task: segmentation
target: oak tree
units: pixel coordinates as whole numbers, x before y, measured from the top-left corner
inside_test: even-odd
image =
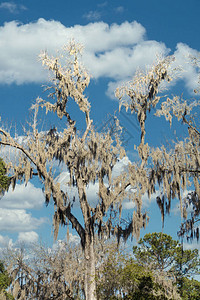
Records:
[[[171,81],[175,75],[176,69],[171,67],[175,57],[169,56],[145,71],[138,71],[131,81],[116,89],[116,96],[120,102],[120,107],[124,106],[128,110],[137,116],[141,131],[141,142],[137,149],[140,159],[140,172],[143,178],[138,178],[137,189],[142,191],[138,196],[138,202],[142,203],[142,196],[145,190],[150,197],[159,188],[160,194],[157,198],[157,203],[160,209],[163,223],[165,215],[170,213],[172,199],[179,199],[180,203],[180,212],[184,220],[181,226],[179,233],[180,238],[187,235],[187,238],[199,238],[199,229],[197,225],[199,221],[200,207],[200,147],[199,112],[200,100],[198,99],[199,93],[198,89],[194,90],[197,96],[190,99],[184,99],[182,95],[177,95],[170,97],[163,94],[163,86],[166,87],[167,83]],[[148,114],[153,112],[156,117],[164,117],[171,126],[174,119],[182,123],[182,126],[188,131],[184,138],[176,138],[171,147],[161,145],[154,148],[149,146],[145,139],[146,135],[152,128],[146,126]],[[194,63],[199,73],[200,67],[200,62],[198,57],[190,57],[188,54],[189,63]],[[130,172],[135,173],[135,166],[130,164]],[[188,208],[190,208],[191,215],[188,218]],[[188,188],[193,190],[187,193]],[[185,197],[183,191],[187,196]]]
[[[57,237],[59,226],[71,224],[80,237],[85,257],[85,280],[84,290],[86,299],[96,299],[94,236],[96,231],[101,236],[115,234],[119,241],[122,236],[125,240],[132,234],[139,238],[140,229],[145,226],[148,219],[147,214],[142,212],[142,196],[147,192],[149,197],[155,192],[157,185],[162,186],[162,193],[157,199],[163,219],[165,214],[170,211],[171,200],[177,197],[180,201],[181,212],[185,216],[184,204],[182,205],[181,189],[186,189],[189,184],[193,184],[198,200],[200,195],[199,182],[200,167],[199,144],[199,131],[193,122],[188,119],[193,108],[197,107],[200,103],[196,100],[190,103],[177,96],[172,98],[161,97],[160,93],[163,83],[171,82],[170,66],[174,59],[173,57],[164,58],[146,72],[137,72],[132,81],[117,89],[116,95],[120,102],[120,107],[124,106],[137,116],[141,132],[140,142],[137,148],[140,160],[129,164],[126,170],[122,170],[118,176],[112,176],[113,169],[119,160],[126,156],[118,134],[111,135],[109,131],[102,133],[96,131],[90,116],[91,105],[85,95],[85,91],[90,81],[90,77],[79,61],[80,47],[72,43],[68,47],[68,58],[66,66],[62,66],[62,62],[59,58],[49,57],[46,52],[42,56],[42,63],[53,73],[52,84],[48,89],[50,97],[46,100],[39,98],[32,107],[34,111],[34,119],[31,129],[27,132],[22,144],[2,127],[0,131],[1,136],[0,143],[2,147],[12,147],[19,150],[21,154],[15,164],[10,163],[7,168],[12,176],[12,184],[14,189],[17,180],[23,180],[27,182],[37,176],[43,184],[47,204],[53,199],[55,209],[53,222],[55,237]],[[158,107],[156,114],[164,117],[171,122],[174,116],[188,126],[188,135],[185,140],[178,141],[169,151],[163,146],[154,149],[149,147],[145,139],[147,114]],[[45,131],[39,130],[37,124],[37,116],[41,108],[56,115],[62,122],[58,124],[61,129],[51,128]],[[54,161],[64,164],[69,173],[68,187],[77,188],[78,196],[75,200],[68,192],[63,190],[55,175],[54,170],[58,168]],[[120,220],[122,209],[122,203],[125,198],[129,198],[135,205],[132,219],[124,223]],[[76,103],[80,111],[84,115],[85,125],[80,132],[77,127],[78,120],[73,119],[70,102]],[[89,185],[94,183],[98,184],[97,200],[94,206],[88,200],[86,189]],[[78,201],[82,212],[83,222],[76,217],[73,206],[74,201]],[[199,211],[197,205],[197,216]]]
[[[147,215],[142,213],[141,206],[132,190],[137,184],[138,176],[141,180],[143,176],[140,170],[130,174],[127,170],[122,170],[120,174],[113,176],[112,172],[114,167],[126,154],[121,144],[119,134],[111,135],[109,131],[100,134],[94,129],[93,122],[90,116],[91,105],[84,93],[90,82],[90,77],[86,70],[80,62],[80,55],[81,47],[73,42],[67,47],[67,64],[62,66],[63,58],[51,57],[46,53],[41,56],[42,64],[52,72],[52,84],[46,89],[50,92],[47,100],[39,98],[32,107],[34,114],[33,122],[30,129],[26,132],[22,143],[2,127],[0,131],[0,146],[5,147],[11,147],[18,150],[18,158],[16,163],[9,162],[7,169],[12,176],[11,183],[14,189],[18,179],[27,182],[35,177],[39,178],[43,184],[45,197],[47,206],[52,199],[55,208],[53,222],[55,239],[57,237],[60,224],[66,226],[70,224],[76,231],[80,238],[85,257],[84,284],[84,293],[87,300],[96,299],[95,266],[94,236],[96,231],[99,236],[115,234],[119,240],[121,236],[126,240],[131,233],[139,235],[140,228],[146,225]],[[43,131],[39,130],[37,123],[37,116],[43,107],[47,112],[55,113],[60,120],[59,125],[60,130],[53,128]],[[64,190],[57,179],[56,172],[58,168],[56,161],[67,168],[70,179],[65,181],[68,187],[74,187],[78,193],[77,199]],[[136,204],[132,220],[124,224],[120,220],[122,208],[122,201],[128,197]],[[77,120],[72,118],[69,102],[74,102],[84,116],[85,124],[81,130],[77,126]],[[98,184],[97,199],[95,207],[89,202],[86,190],[89,185],[94,183]],[[76,217],[73,206],[74,201],[78,201],[82,212],[83,222]]]

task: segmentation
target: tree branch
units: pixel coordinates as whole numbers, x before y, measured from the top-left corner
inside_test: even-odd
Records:
[[[81,243],[83,248],[85,244],[85,230],[75,216],[71,213],[71,208],[69,204],[67,208],[63,208],[63,212],[67,218],[68,218],[71,223],[73,228],[75,228],[75,229],[80,237],[81,239]]]
[[[186,121],[188,120],[184,117],[186,116],[183,116],[183,121],[193,130],[200,136],[200,132],[193,126],[191,125],[189,121]]]

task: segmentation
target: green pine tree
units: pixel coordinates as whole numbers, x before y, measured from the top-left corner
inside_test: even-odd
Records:
[[[163,233],[153,233],[145,234],[144,238],[139,240],[138,245],[133,247],[133,252],[136,259],[140,264],[145,266],[150,265],[153,270],[160,272],[165,272],[172,276],[176,278],[176,284],[180,295],[182,299],[199,299],[199,291],[200,283],[192,278],[195,275],[200,274],[200,262],[197,249],[189,250],[184,250],[182,245],[177,241],[173,240],[171,236]],[[192,287],[189,290],[188,286]],[[194,295],[198,295],[197,297]]]

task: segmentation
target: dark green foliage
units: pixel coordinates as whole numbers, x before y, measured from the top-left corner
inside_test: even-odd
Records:
[[[197,249],[191,250],[184,250],[181,244],[170,236],[166,234],[158,233],[146,234],[143,239],[139,240],[138,246],[133,247],[134,258],[130,257],[130,254],[125,254],[114,248],[110,253],[100,269],[97,278],[97,290],[98,300],[132,299],[137,300],[164,300],[169,299],[173,300],[178,299],[188,300],[193,299],[195,300],[200,299],[200,282],[190,278],[199,273],[200,262]]]
[[[153,233],[151,234],[146,234],[143,239],[139,239],[138,246],[133,247],[133,251],[134,255],[138,262],[147,265],[151,265],[153,269],[161,271],[165,271],[172,272],[176,277],[185,276],[190,276],[194,274],[199,274],[200,270],[200,261],[198,257],[198,249],[190,250],[184,250],[181,244],[177,241],[173,240],[171,236],[163,233]]]
[[[154,275],[151,271],[146,269],[135,261],[134,260],[131,260],[127,261],[123,269],[121,274],[121,278],[120,282],[122,286],[122,288],[125,292],[123,298],[124,299],[138,299],[144,300],[148,299],[149,300],[154,299],[161,300],[167,299],[164,294],[164,291],[161,286],[157,283],[156,283]]]
[[[7,272],[4,267],[3,263],[1,261],[0,263],[0,291],[2,291],[2,290],[7,288],[10,284],[10,282],[11,282]]]
[[[0,158],[0,194],[3,194],[5,190],[6,191],[8,188],[10,183],[10,179],[7,175],[6,177],[6,166],[2,158]]]
[[[138,262],[144,265],[150,265],[154,269],[161,272],[165,271],[171,276],[175,277],[177,287],[182,299],[200,299],[200,296],[194,296],[199,294],[200,283],[190,277],[200,273],[200,262],[197,249],[191,250],[184,250],[181,244],[177,241],[173,240],[171,236],[161,233],[153,233],[151,234],[146,234],[143,239],[139,239],[139,246],[133,247],[133,252]]]
[[[128,299],[159,300],[166,300],[164,290],[161,285],[156,282],[153,272],[152,272],[143,266],[138,264],[136,261],[117,251],[113,251],[109,256],[103,265],[103,267],[97,278],[97,295],[99,300],[103,300],[107,299],[111,300],[118,299],[123,299],[130,300]]]
[[[10,300],[14,300],[14,298],[10,294],[6,292],[6,290],[9,286],[11,283],[11,279],[6,270],[5,269],[5,268],[2,262],[0,260],[0,297],[1,297],[5,296],[4,297],[3,299]]]
[[[185,277],[183,278],[182,278],[181,282],[178,283],[182,286],[181,297],[184,300],[199,300],[200,298],[200,282],[196,280],[192,279],[191,280]]]
[[[173,240],[171,236],[161,233],[154,233],[150,234],[146,234],[143,239],[140,239],[138,243],[140,245],[138,246],[133,247],[133,252],[138,262],[144,264],[151,264],[154,269],[158,269],[162,271],[168,269],[174,262],[175,258],[175,254],[177,250],[180,245],[177,241]]]

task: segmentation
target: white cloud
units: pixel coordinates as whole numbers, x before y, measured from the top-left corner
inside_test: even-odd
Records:
[[[31,231],[27,232],[19,232],[17,240],[14,243],[13,240],[8,236],[4,236],[0,235],[0,254],[2,249],[17,247],[22,244],[25,246],[27,246],[33,243],[37,243],[39,238],[38,234],[34,231]]]
[[[36,23],[21,24],[15,21],[5,23],[0,29],[0,38],[1,42],[0,49],[1,54],[0,63],[0,83],[14,83],[20,84],[27,82],[40,82],[46,80],[47,73],[41,67],[37,61],[37,57],[41,50],[47,49],[51,53],[55,53],[55,50],[60,48],[72,38],[74,38],[85,46],[85,55],[83,58],[92,75],[96,78],[103,76],[119,77],[121,72],[119,66],[123,71],[123,75],[126,74],[124,62],[127,61],[132,52],[131,47],[144,40],[145,28],[137,22],[125,22],[120,25],[114,24],[110,26],[104,22],[92,23],[85,26],[76,25],[68,28],[63,25],[59,22],[53,21],[47,21],[43,19],[39,19]],[[130,64],[127,62],[128,74],[130,74]],[[114,56],[107,66],[109,57]],[[114,63],[118,64],[113,68]],[[106,71],[100,66],[103,65]],[[116,62],[120,58],[120,63]],[[125,56],[123,59],[121,56]]]
[[[149,207],[152,201],[155,201],[157,196],[160,194],[159,191],[156,191],[156,192],[152,194],[150,199],[149,199],[147,191],[142,197],[142,207],[145,208]],[[126,209],[134,209],[136,207],[135,203],[134,203],[128,199],[123,202],[123,208]],[[134,190],[131,191],[134,192]]]
[[[42,218],[38,219],[32,217],[31,214],[27,213],[24,209],[16,209],[14,210],[2,208],[0,211],[0,231],[14,232],[31,231],[37,228],[42,224],[46,222],[46,218]]]
[[[21,232],[18,234],[18,238],[17,242],[20,243],[29,244],[38,242],[38,238],[39,238],[38,234],[34,231],[31,231],[27,232]]]
[[[119,176],[122,172],[126,170],[130,162],[131,161],[127,158],[129,157],[123,157],[122,159],[117,162],[113,168],[112,173],[113,178]]]
[[[130,209],[134,209],[136,207],[135,203],[132,202],[134,201],[132,201],[126,200],[128,201],[124,201],[123,204],[123,208],[129,210]]]
[[[90,11],[82,16],[84,17],[84,18],[90,21],[96,21],[100,19],[101,17],[101,13],[98,11]]]
[[[96,183],[92,184],[91,184],[87,187],[86,192],[88,200],[88,201],[92,207],[95,207],[97,204],[99,198],[98,195],[99,189],[99,185],[97,181]]]
[[[8,10],[11,13],[18,13],[20,9],[21,10],[25,10],[27,9],[25,6],[21,5],[17,5],[13,2],[2,2],[0,5],[0,9],[4,9]]]
[[[174,55],[176,59],[174,63],[174,67],[179,66],[183,69],[183,72],[181,72],[181,77],[184,81],[186,86],[191,93],[196,87],[197,89],[199,76],[197,69],[191,62],[191,57],[199,57],[200,53],[196,50],[191,48],[187,45],[182,43],[178,43]]]
[[[33,23],[22,24],[15,21],[9,22],[0,27],[0,50],[1,54],[0,61],[0,83],[13,83],[22,84],[26,82],[44,82],[48,77],[46,71],[42,69],[41,65],[38,61],[38,55],[41,51],[46,49],[49,53],[53,54],[71,39],[73,38],[84,45],[85,49],[83,56],[83,61],[93,78],[107,77],[110,81],[108,94],[113,96],[113,88],[122,80],[130,80],[138,67],[143,67],[151,64],[156,61],[156,56],[169,54],[169,50],[164,43],[144,39],[146,31],[144,27],[136,21],[132,22],[125,22],[119,25],[115,24],[109,25],[103,22],[98,22],[90,23],[84,26],[78,25],[71,27],[66,27],[59,22],[54,20],[48,21],[40,19]],[[183,77],[188,88],[192,90],[195,85],[195,77],[197,74],[195,68],[186,62],[188,53],[193,54],[199,54],[196,50],[189,48],[187,45],[179,43],[174,54],[177,60],[177,64],[181,64],[186,70]]]
[[[11,238],[7,236],[4,236],[0,235],[0,249],[4,247],[12,247],[13,246],[13,242]]]
[[[194,240],[195,241],[193,241],[190,243],[185,243],[184,241],[183,246],[184,250],[191,250],[198,249],[199,252],[200,250],[200,243]]]
[[[36,187],[31,183],[29,181],[27,185],[23,184],[17,184],[14,191],[13,191],[11,187],[10,187],[8,192],[4,195],[0,201],[0,206],[1,208],[20,209],[39,209],[43,206],[44,202],[45,202],[43,193],[41,189]]]
[[[91,51],[95,55],[102,52],[107,51],[111,51],[119,47],[129,47],[134,45],[144,40],[145,28],[141,25],[135,21],[130,23],[129,22],[125,22],[120,25],[116,24],[109,25],[103,22],[91,23],[83,27],[76,25],[73,30],[74,33],[79,33],[78,38],[85,46],[86,51]]]
[[[78,245],[80,242],[80,237],[77,235],[75,235],[71,233],[69,233],[68,241],[66,236],[63,240],[57,240],[53,245],[52,249],[55,250],[59,250],[57,249],[63,250],[61,249],[66,249],[66,245],[67,243],[71,245],[73,244],[74,245]]]
[[[47,222],[47,218],[43,217],[39,218],[32,217],[32,213],[27,213],[26,209],[39,209],[43,207],[44,201],[44,196],[41,189],[34,187],[34,185],[29,182],[26,186],[23,184],[17,184],[13,192],[11,187],[8,192],[1,198],[0,203],[0,231],[12,232],[14,233],[18,232],[19,233],[17,242],[29,243],[29,240],[35,242],[38,240],[38,234],[32,230],[36,230],[39,226]],[[4,244],[10,245],[14,243],[6,237],[0,236],[0,246]],[[3,244],[3,239],[6,241]]]
[[[8,12],[14,13],[16,11],[17,7],[17,5],[15,3],[11,2],[2,2],[0,5],[0,9],[6,9],[10,11]]]

